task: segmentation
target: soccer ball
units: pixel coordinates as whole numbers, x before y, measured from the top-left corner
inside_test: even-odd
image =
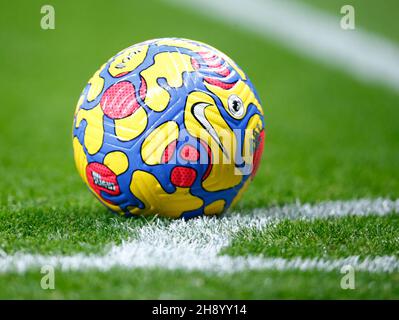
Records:
[[[218,215],[236,203],[256,173],[263,150],[264,138],[264,117],[257,93],[244,72],[227,56],[209,45],[190,40],[174,38],[152,40],[133,45],[115,55],[96,72],[85,87],[79,99],[74,117],[73,132],[73,146],[76,165],[81,177],[93,193],[103,204],[114,212],[127,216],[148,215],[157,215],[175,218],[189,218],[202,215]]]

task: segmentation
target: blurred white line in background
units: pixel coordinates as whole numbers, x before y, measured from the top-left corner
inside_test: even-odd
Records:
[[[363,82],[381,83],[399,92],[399,46],[392,42],[380,36],[358,28],[354,30],[343,30],[340,25],[341,15],[337,8],[336,16],[295,1],[277,0],[165,0],[169,3],[190,8],[215,19],[252,32],[264,37],[277,41],[289,48],[323,62],[340,68]],[[268,52],[264,52],[265,60]]]

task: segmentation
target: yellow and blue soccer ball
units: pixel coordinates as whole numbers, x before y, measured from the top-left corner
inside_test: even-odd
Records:
[[[94,74],[80,96],[74,117],[73,132],[73,144],[76,166],[82,178],[96,197],[111,210],[124,216],[157,215],[177,218],[188,218],[204,215],[217,215],[225,211],[236,202],[255,175],[262,153],[264,141],[264,118],[258,95],[245,73],[227,56],[209,45],[185,39],[167,38],[148,41],[131,46],[114,56]]]

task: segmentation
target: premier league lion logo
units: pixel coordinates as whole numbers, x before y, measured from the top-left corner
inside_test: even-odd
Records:
[[[243,71],[226,55],[208,45],[190,40],[169,38],[152,40],[131,46],[114,56],[94,74],[81,94],[74,117],[73,134],[73,143],[76,165],[83,180],[100,201],[113,211],[125,216],[148,215],[189,218],[202,215],[216,215],[223,212],[236,202],[254,176],[261,158],[264,141],[264,117],[257,93]]]

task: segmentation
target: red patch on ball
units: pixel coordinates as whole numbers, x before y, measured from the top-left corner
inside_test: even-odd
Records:
[[[127,81],[122,81],[113,85],[106,90],[103,95],[100,102],[101,107],[105,115],[113,119],[120,119],[125,118],[133,114],[140,106],[137,100],[136,95],[136,90],[134,86],[131,82]],[[141,98],[144,98],[146,91],[146,85],[145,81],[142,81],[139,94]]]
[[[256,148],[253,157],[253,169],[251,175],[252,179],[255,176],[260,164],[260,162],[262,155],[264,147],[264,141],[265,133],[263,129],[258,136],[257,139],[256,144]]]
[[[178,187],[191,187],[193,184],[196,178],[197,174],[195,169],[187,167],[178,166],[174,168],[173,167],[171,174],[171,180],[172,184]]]
[[[89,164],[86,168],[86,174],[88,182],[91,188],[101,197],[101,191],[108,193],[110,195],[115,196],[120,194],[120,188],[118,183],[117,178],[114,172],[104,165],[100,163],[95,162]]]
[[[199,159],[200,155],[198,151],[194,146],[190,145],[184,145],[181,150],[180,153],[181,158],[187,161],[196,161]]]

